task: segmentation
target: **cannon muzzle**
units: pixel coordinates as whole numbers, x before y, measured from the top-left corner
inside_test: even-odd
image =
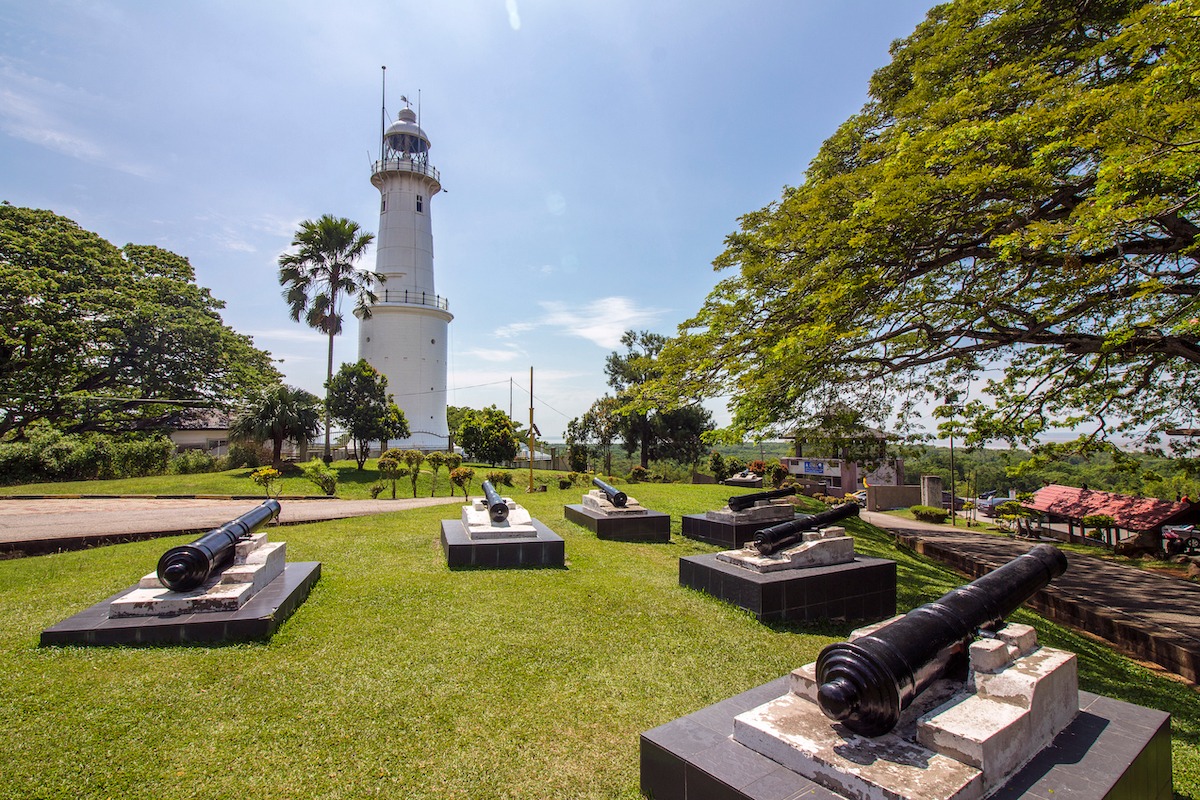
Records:
[[[860,507],[854,503],[847,503],[813,515],[806,515],[759,530],[755,535],[753,545],[761,555],[770,555],[802,540],[805,532],[815,530],[833,523],[858,515]]]
[[[728,506],[732,512],[739,512],[751,508],[758,502],[779,498],[796,494],[796,487],[792,486],[774,490],[731,496],[728,500]]]
[[[892,730],[915,697],[948,672],[958,655],[963,654],[979,629],[995,629],[1018,607],[1067,568],[1067,560],[1060,550],[1050,545],[1040,545],[973,582],[949,592],[937,601],[923,605],[875,632],[855,640],[826,646],[817,659],[818,702],[825,715],[864,736],[879,736]]]
[[[497,524],[505,521],[509,514],[509,510],[508,506],[494,488],[490,482],[485,480],[482,485],[488,508],[489,515],[492,522]]]
[[[269,521],[278,517],[281,509],[280,503],[274,499],[268,499],[264,503],[215,529],[189,544],[175,547],[165,552],[158,562],[157,575],[161,584],[172,591],[188,591],[201,585],[218,569],[233,559],[237,540],[255,531]]]
[[[597,477],[592,481],[595,486],[602,490],[611,504],[618,508],[624,508],[629,500],[626,493],[618,490],[611,485]]]

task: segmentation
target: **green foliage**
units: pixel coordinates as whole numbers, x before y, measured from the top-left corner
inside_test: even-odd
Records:
[[[304,478],[314,484],[327,496],[335,496],[338,483],[338,475],[319,459],[314,458],[300,467]]]
[[[473,468],[460,466],[451,470],[449,476],[452,484],[461,488],[463,492],[464,497],[468,496],[470,485],[475,475],[475,471]]]
[[[714,450],[711,452],[709,460],[709,469],[712,473],[717,481],[719,482],[728,477],[727,466],[724,458],[720,452]]]
[[[511,461],[517,454],[519,446],[513,422],[504,411],[493,405],[481,410],[471,410],[463,415],[463,420],[457,432],[457,439],[462,448],[471,458],[494,466],[501,461]]]
[[[930,506],[921,505],[911,506],[909,510],[917,520],[939,524],[944,523],[947,519],[949,515],[947,510]]]
[[[646,481],[651,474],[648,469],[640,465],[634,465],[629,472],[629,480],[632,482],[637,482]]]
[[[413,496],[416,497],[416,491],[417,483],[421,470],[421,466],[425,460],[425,454],[418,450],[410,449],[403,452],[402,457],[407,466],[411,481],[413,492]]]
[[[439,471],[448,462],[448,454],[444,452],[435,451],[427,454],[426,459],[430,465],[432,474],[431,479],[431,483],[430,496],[435,496]]]
[[[324,460],[328,463],[331,459],[330,433],[332,412],[329,403],[332,393],[334,337],[341,332],[343,317],[340,307],[342,296],[356,300],[355,312],[363,318],[371,317],[371,305],[377,300],[373,290],[377,284],[385,280],[384,276],[353,266],[365,253],[375,236],[361,231],[357,223],[345,218],[339,218],[326,214],[316,220],[304,220],[292,240],[293,251],[279,257],[279,280],[293,320],[304,322],[327,336],[327,363]]]
[[[769,484],[778,489],[789,476],[788,470],[777,460],[773,460],[766,465],[766,472],[765,477]]]
[[[638,332],[627,330],[620,341],[627,348],[625,353],[613,352],[607,357],[605,367],[609,385],[618,392],[612,412],[618,424],[616,431],[621,436],[626,453],[639,452],[639,465],[647,469],[651,460],[672,459],[689,464],[699,461],[707,446],[703,436],[715,428],[710,412],[698,405],[690,404],[678,393],[660,392],[656,394],[646,391],[662,378],[662,369],[657,360],[667,340],[663,336],[647,331]],[[605,471],[611,473],[611,463],[606,460]]]
[[[385,483],[380,479],[369,486],[370,499],[377,499],[379,494],[381,494],[387,487]]]
[[[68,434],[40,420],[26,428],[26,441],[0,442],[0,484],[15,484],[39,481],[66,481],[104,479],[162,474],[167,471],[169,458],[175,447],[168,438],[160,436],[142,436],[134,438],[120,438],[98,433]]]
[[[384,479],[391,483],[391,498],[396,499],[396,483],[400,478],[408,475],[409,471],[393,454],[401,452],[392,448],[377,460],[377,468]]]
[[[616,398],[606,395],[594,401],[587,411],[581,417],[569,420],[566,432],[566,442],[569,449],[568,453],[572,468],[578,471],[587,471],[590,460],[603,458],[603,468],[605,472],[612,472],[612,445],[620,430],[621,422],[619,411],[620,401]]]
[[[279,384],[263,390],[249,400],[240,408],[231,421],[229,435],[232,440],[257,443],[269,440],[272,444],[272,464],[278,468],[283,464],[281,455],[283,443],[289,439],[299,442],[312,438],[319,430],[321,402],[315,395],[300,389]]]
[[[267,497],[277,497],[279,493],[277,487],[281,477],[280,471],[268,466],[257,469],[251,473],[250,477],[252,481],[263,489]]]
[[[256,468],[261,466],[261,459],[260,448],[252,442],[231,442],[225,461],[226,468],[231,469],[242,467]]]
[[[504,486],[513,487],[514,483],[511,471],[495,470],[486,473],[485,480],[489,481],[494,487]]]
[[[358,469],[362,470],[368,457],[370,441],[385,442],[392,438],[405,438],[411,434],[404,413],[396,406],[387,390],[387,378],[364,360],[352,364],[344,364],[329,381],[328,401],[332,419],[345,427],[353,441]]]
[[[181,398],[191,407],[218,407],[279,379],[267,353],[254,348],[250,339],[223,325],[219,312],[224,304],[195,283],[194,271],[186,258],[154,246],[128,245],[121,249],[53,212],[0,204],[0,432],[21,435],[30,424],[41,419],[70,432],[160,430],[179,412]]]
[[[210,453],[200,450],[185,450],[169,458],[168,471],[173,474],[195,474],[215,471],[217,464],[216,460]]]
[[[735,423],[747,430],[809,425],[825,408],[848,404],[871,424],[907,419],[916,400],[938,401],[971,383],[973,399],[959,411],[977,441],[1029,442],[1053,428],[1082,429],[1101,439],[1193,426],[1200,407],[1200,297],[1196,292],[1200,168],[1200,19],[1193,2],[1067,3],[963,0],[935,5],[913,34],[892,44],[892,61],[872,76],[869,102],[824,143],[798,187],[787,188],[778,202],[744,216],[714,265],[729,272],[661,356],[661,392],[687,397],[732,395]]]

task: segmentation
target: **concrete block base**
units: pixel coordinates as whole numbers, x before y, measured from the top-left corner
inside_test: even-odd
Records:
[[[441,520],[441,545],[451,569],[472,568],[564,567],[565,563],[565,541],[538,520],[530,520],[535,532],[534,536],[493,537],[485,539],[473,538],[464,527],[460,520]]]
[[[896,563],[890,560],[858,556],[851,562],[827,566],[760,573],[718,560],[718,553],[680,558],[680,585],[699,590],[751,612],[761,621],[813,621],[834,619],[857,620],[876,620],[894,616],[896,609]]]
[[[267,639],[301,605],[320,576],[321,563],[317,562],[297,562],[287,564],[283,572],[237,610],[190,613],[174,616],[109,617],[112,604],[136,590],[137,586],[130,587],[83,611],[43,631],[39,640],[42,646],[63,645],[123,645],[213,643]]]
[[[736,549],[753,540],[755,533],[763,528],[776,523],[758,522],[727,523],[707,519],[705,515],[683,515],[681,532],[685,536],[729,549]],[[795,516],[794,512],[785,521]]]
[[[1080,692],[1078,715],[1053,741],[990,796],[989,800],[1064,798],[1075,800],[1170,800],[1172,794],[1169,714],[1086,692]],[[845,800],[845,796],[819,785],[733,739],[734,718],[789,692],[789,676],[784,677],[643,733],[640,738],[640,784],[642,793],[653,800],[783,800],[790,797],[811,800]],[[920,789],[906,797],[919,800],[929,796]]]
[[[670,515],[660,512],[647,511],[636,515],[607,515],[584,505],[565,505],[564,514],[567,520],[593,531],[601,539],[634,542],[670,543]]]

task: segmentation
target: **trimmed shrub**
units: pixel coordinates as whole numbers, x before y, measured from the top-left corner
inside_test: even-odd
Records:
[[[645,481],[650,474],[648,470],[640,465],[634,465],[630,471],[629,476],[629,481],[636,482]]]
[[[949,511],[931,506],[917,505],[910,507],[909,510],[917,520],[939,524],[944,523],[949,515]]]
[[[304,478],[317,486],[327,496],[335,496],[338,480],[338,474],[332,470],[320,459],[315,458],[300,467]]]
[[[216,469],[217,460],[207,452],[200,450],[185,450],[171,457],[169,464],[169,471],[173,474],[195,474],[211,472]]]

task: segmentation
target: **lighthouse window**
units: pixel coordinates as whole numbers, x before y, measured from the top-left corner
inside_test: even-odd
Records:
[[[385,213],[387,210],[387,195],[385,194],[381,196],[381,213]]]
[[[417,212],[423,212],[423,198],[421,195],[417,195],[416,200],[416,208]]]

